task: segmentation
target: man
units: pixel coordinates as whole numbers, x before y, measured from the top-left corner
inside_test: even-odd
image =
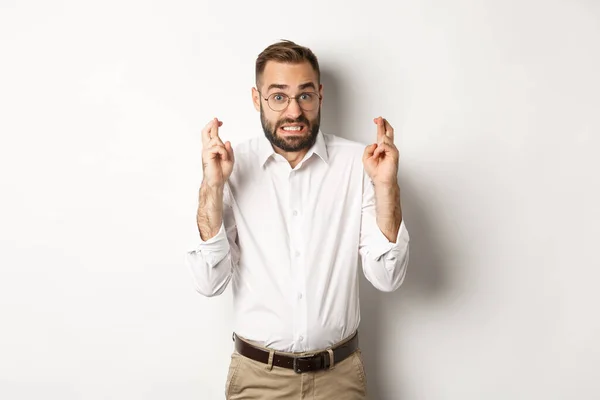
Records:
[[[220,295],[232,283],[235,318],[234,331],[235,351],[232,355],[226,386],[226,399],[366,399],[366,380],[362,358],[358,345],[359,305],[358,262],[361,255],[364,275],[377,289],[388,292],[398,289],[404,279],[409,255],[409,236],[402,219],[400,191],[397,181],[399,153],[393,142],[394,130],[384,118],[374,118],[378,141],[367,147],[320,131],[321,106],[323,97],[318,61],[311,50],[289,41],[282,41],[266,48],[256,60],[256,88],[252,89],[253,104],[260,113],[264,134],[237,146],[234,153],[231,143],[222,141],[218,132],[223,123],[215,118],[202,131],[203,180],[200,189],[197,219],[201,243],[186,258],[199,292],[207,296]]]

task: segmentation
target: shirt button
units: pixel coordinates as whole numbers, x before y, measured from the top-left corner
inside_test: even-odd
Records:
[[[296,257],[300,257],[300,252],[298,251],[296,251],[295,254]]]
[[[302,293],[298,293],[298,298],[299,300],[302,299],[303,296]]]
[[[298,211],[294,210],[293,212],[293,216],[297,216],[298,215]]]
[[[299,336],[298,340],[299,338],[299,341],[303,341],[304,340],[303,336]]]

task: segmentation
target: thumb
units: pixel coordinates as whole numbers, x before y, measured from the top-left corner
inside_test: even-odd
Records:
[[[363,156],[363,161],[367,160],[368,158],[372,157],[377,147],[377,144],[375,143],[366,147]]]

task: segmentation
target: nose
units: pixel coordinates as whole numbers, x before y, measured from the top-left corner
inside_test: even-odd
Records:
[[[288,117],[294,119],[298,118],[302,113],[302,110],[299,105],[298,101],[295,99],[291,99],[285,112],[287,118]]]

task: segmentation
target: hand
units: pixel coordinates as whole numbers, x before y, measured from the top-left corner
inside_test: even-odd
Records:
[[[363,163],[365,170],[373,182],[376,186],[381,184],[386,185],[397,184],[397,178],[399,158],[399,152],[393,142],[394,138],[394,131],[388,121],[381,117],[374,118],[374,122],[377,126],[377,142],[366,147],[363,157]]]
[[[230,141],[223,143],[218,134],[218,128],[224,124],[215,117],[205,127],[202,131],[202,141],[203,149],[202,153],[203,181],[211,187],[222,187],[230,176],[232,172],[234,163],[234,156]]]

